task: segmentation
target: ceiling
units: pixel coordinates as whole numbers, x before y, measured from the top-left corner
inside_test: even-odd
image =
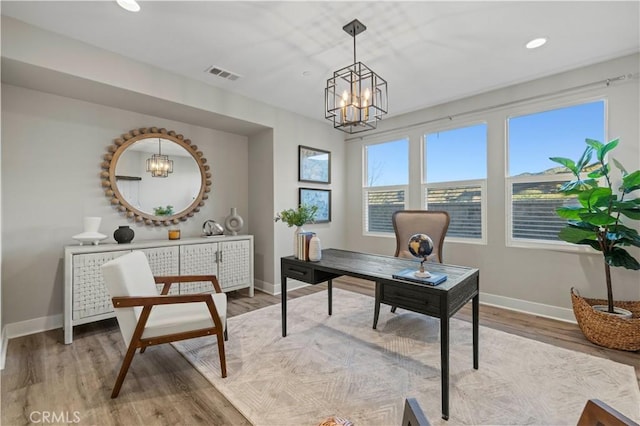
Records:
[[[387,80],[389,89],[389,115],[396,115],[640,51],[640,2],[582,1],[420,2],[330,2],[166,1],[140,2],[141,11],[133,13],[121,9],[115,1],[19,2],[1,1],[2,14],[226,90],[319,120],[324,120],[324,87],[332,72],[353,62],[353,38],[341,28],[356,17],[368,28],[357,37],[357,58]],[[213,65],[240,75],[239,79],[231,81],[204,72]],[[525,42],[542,35],[550,40],[545,46],[534,50],[524,49]]]

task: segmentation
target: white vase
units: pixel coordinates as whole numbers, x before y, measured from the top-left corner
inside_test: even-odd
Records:
[[[87,233],[91,232],[95,233],[98,232],[99,227],[101,223],[101,217],[84,217],[84,232]]]
[[[230,215],[225,218],[225,227],[231,234],[235,236],[242,229],[243,225],[243,220],[241,216],[237,214],[237,209],[234,207],[230,209]]]
[[[322,256],[321,249],[321,242],[318,236],[315,233],[311,238],[309,242],[309,248],[308,253],[309,261],[314,261],[312,262],[320,261]]]
[[[297,254],[298,242],[298,234],[305,232],[302,226],[297,226],[293,236],[293,254],[294,258],[298,258]]]

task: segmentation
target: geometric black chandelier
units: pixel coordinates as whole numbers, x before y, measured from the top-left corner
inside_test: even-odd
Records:
[[[364,64],[356,61],[356,36],[367,29],[359,20],[355,19],[342,28],[353,37],[353,64],[334,72],[333,77],[328,79],[325,91],[326,118],[332,121],[335,128],[351,134],[369,130],[376,128],[378,122],[387,112],[387,82]]]
[[[166,155],[161,155],[161,138],[158,139],[159,145],[159,154],[154,154],[146,160],[146,171],[151,173],[151,177],[168,177],[168,173],[173,173],[173,161]]]

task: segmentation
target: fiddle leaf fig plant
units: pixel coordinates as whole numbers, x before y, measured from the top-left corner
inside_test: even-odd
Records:
[[[550,157],[551,160],[564,166],[574,175],[575,179],[562,185],[559,191],[567,195],[577,196],[578,206],[557,207],[556,212],[560,217],[567,219],[567,225],[557,234],[561,240],[578,245],[588,245],[603,254],[607,290],[608,312],[614,312],[610,267],[622,267],[633,270],[640,270],[640,263],[623,247],[630,246],[640,247],[640,237],[637,230],[627,225],[632,221],[640,221],[640,197],[633,198],[632,193],[640,189],[640,169],[629,173],[621,163],[612,158],[611,161],[620,172],[622,177],[621,185],[614,192],[610,164],[606,156],[620,143],[618,138],[605,144],[594,139],[586,139],[585,151],[577,161],[561,157]],[[595,153],[596,162],[590,162]]]

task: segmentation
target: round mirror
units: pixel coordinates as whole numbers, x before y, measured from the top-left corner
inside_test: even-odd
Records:
[[[153,127],[136,129],[114,140],[114,144],[109,146],[102,165],[103,170],[101,177],[106,196],[110,198],[112,204],[129,218],[150,225],[165,225],[176,224],[194,215],[204,204],[210,190],[211,174],[201,151],[187,139],[173,131]]]

